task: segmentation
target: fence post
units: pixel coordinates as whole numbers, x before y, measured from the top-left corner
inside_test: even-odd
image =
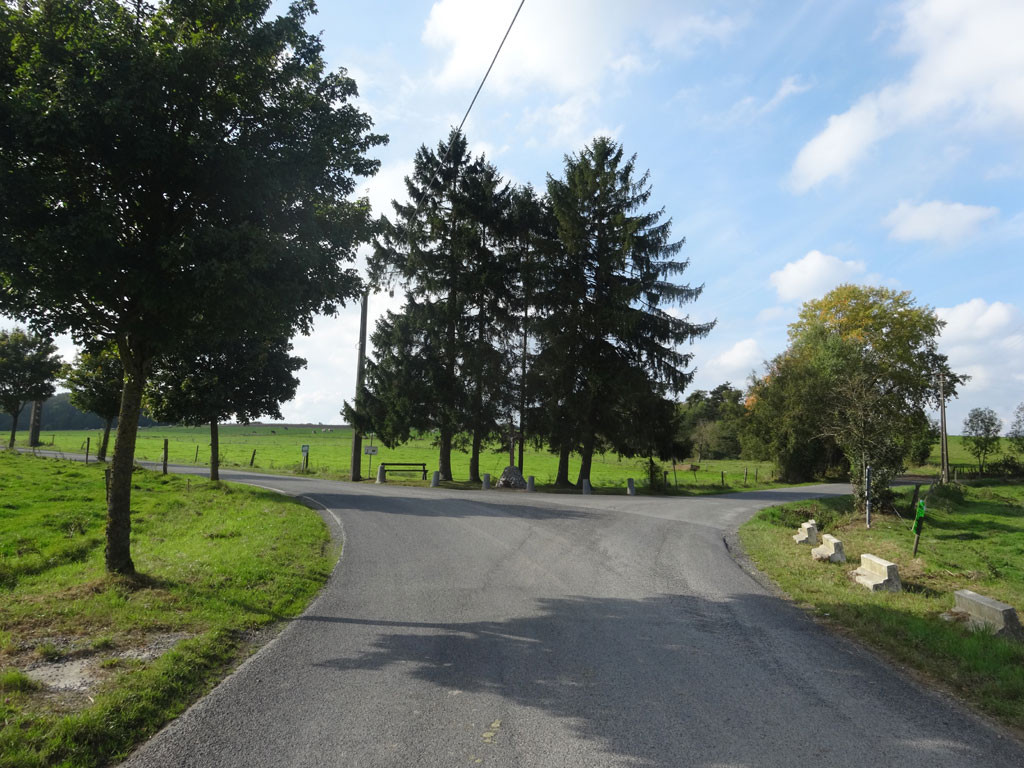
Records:
[[[169,440],[164,437],[163,444],[162,472],[165,476],[168,472],[168,446]]]
[[[256,450],[255,448],[252,452],[252,453],[249,466],[252,467],[254,466],[254,462],[256,454]]]
[[[744,469],[744,485],[748,484],[747,483],[748,477],[748,469],[746,466]]]
[[[725,487],[725,472],[721,470],[721,483],[722,487]]]
[[[87,437],[86,442],[85,461],[86,465],[89,461],[89,457],[91,441],[91,438]]]

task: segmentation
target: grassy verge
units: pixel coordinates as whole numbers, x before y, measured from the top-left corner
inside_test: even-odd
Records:
[[[917,558],[912,557],[913,541],[909,516],[874,516],[872,530],[865,529],[862,517],[853,515],[851,498],[793,503],[764,510],[739,529],[741,541],[754,563],[794,599],[828,623],[946,687],[1017,730],[1024,730],[1024,645],[981,632],[971,632],[961,624],[944,621],[939,615],[953,607],[953,592],[963,587],[1024,609],[1024,485],[990,484],[967,487],[952,486],[932,493]],[[898,564],[905,591],[897,594],[869,592],[848,578],[863,553],[872,553]],[[791,537],[801,522],[814,517],[822,530],[842,539],[848,564],[814,563],[806,545],[796,545]]]
[[[300,612],[328,577],[338,554],[316,512],[275,493],[141,471],[134,477],[132,548],[138,576],[130,578],[108,576],[103,567],[105,513],[103,468],[0,451],[0,766],[99,766],[120,758],[204,693],[252,649],[257,629]]]

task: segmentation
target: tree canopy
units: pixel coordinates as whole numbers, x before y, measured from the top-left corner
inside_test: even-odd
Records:
[[[11,417],[12,422],[8,448],[14,448],[18,419],[25,402],[45,400],[54,394],[54,383],[62,364],[49,337],[27,333],[23,329],[15,328],[11,330],[0,329],[0,408]]]
[[[280,404],[294,398],[299,382],[294,373],[306,364],[306,360],[291,355],[292,345],[288,340],[249,333],[227,339],[199,340],[157,360],[146,393],[146,409],[159,421],[193,425],[210,424],[211,436],[210,476],[212,480],[219,480],[219,444],[217,427],[219,422],[234,419],[244,423],[265,416],[281,419]]]
[[[753,386],[751,394],[765,405],[791,410],[804,425],[804,434],[834,440],[849,464],[854,494],[860,506],[865,503],[864,472],[869,465],[873,471],[872,499],[877,502],[888,501],[890,482],[902,470],[922,431],[929,428],[925,410],[938,404],[938,376],[944,375],[947,396],[954,396],[963,378],[950,371],[945,356],[937,351],[937,339],[944,324],[930,307],[917,305],[910,293],[869,286],[841,285],[820,299],[806,302],[789,330],[790,347],[770,365],[767,377]],[[802,384],[792,395],[771,400],[782,388],[775,382],[795,378]]]
[[[104,431],[97,454],[97,459],[104,462],[107,452],[110,428],[120,409],[124,377],[124,370],[115,347],[110,345],[91,352],[82,352],[77,355],[72,365],[65,366],[62,372],[62,382],[69,388],[71,404],[80,411],[95,413],[104,421]]]
[[[379,165],[366,154],[387,139],[371,132],[371,119],[352,103],[357,87],[344,71],[327,72],[319,38],[304,31],[313,3],[296,1],[280,17],[267,17],[270,0],[171,1],[126,4],[113,0],[67,3],[30,0],[0,6],[0,37],[6,52],[0,71],[0,162],[5,182],[0,189],[0,307],[47,333],[67,331],[87,348],[114,342],[126,373],[108,504],[106,565],[110,571],[133,572],[129,548],[131,475],[139,408],[146,379],[155,358],[173,352],[184,335],[249,331],[290,337],[293,331],[308,331],[315,312],[331,313],[361,290],[358,275],[346,265],[373,230],[367,201],[353,199],[357,177],[372,175]]]
[[[992,408],[978,407],[970,409],[963,423],[963,442],[968,451],[977,459],[979,466],[979,472],[983,473],[987,456],[999,453],[1002,421]]]
[[[568,451],[580,450],[582,462],[577,484],[589,479],[593,454],[602,441],[625,455],[637,455],[636,420],[626,416],[646,401],[664,400],[668,393],[681,393],[692,379],[691,355],[678,347],[708,334],[714,323],[698,324],[665,310],[697,300],[703,290],[673,281],[688,267],[688,261],[676,259],[685,241],[671,239],[671,220],[665,218],[663,209],[646,210],[652,194],[648,172],[638,172],[635,156],[626,157],[624,149],[610,138],[598,137],[576,155],[566,156],[562,178],[548,177],[547,191],[555,224],[556,239],[544,262],[535,299],[537,352],[534,364],[539,397],[547,403],[549,447],[561,454],[558,482],[565,485]],[[644,444],[657,446],[656,454],[668,457],[673,451],[674,430],[656,430],[658,423],[646,422],[639,425],[651,433]]]

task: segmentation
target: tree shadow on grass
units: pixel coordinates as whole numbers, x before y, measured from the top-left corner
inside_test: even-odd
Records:
[[[516,706],[505,712],[506,730],[530,719],[516,716],[516,707],[540,710],[556,718],[544,727],[567,729],[587,747],[568,746],[572,759],[555,751],[550,755],[551,765],[585,764],[588,749],[612,762],[651,768],[702,766],[929,764],[933,766],[1020,765],[1024,754],[1018,745],[995,744],[982,756],[973,745],[991,742],[991,733],[976,726],[969,745],[957,741],[943,724],[951,716],[944,704],[917,696],[917,691],[865,655],[851,654],[788,606],[771,597],[750,594],[719,602],[675,594],[639,599],[572,597],[539,600],[537,614],[504,620],[445,623],[389,621],[310,615],[299,620],[377,630],[365,652],[323,660],[314,665],[338,674],[363,674],[395,667],[396,672],[433,685],[447,696],[459,693],[490,694]],[[514,732],[512,740],[529,740],[532,733]]]

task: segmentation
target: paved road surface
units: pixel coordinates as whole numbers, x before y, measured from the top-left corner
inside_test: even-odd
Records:
[[[432,766],[603,767],[883,766],[1024,766],[1023,746],[941,696],[926,692],[868,654],[826,633],[791,605],[770,595],[732,560],[722,538],[759,507],[785,499],[847,492],[841,485],[690,499],[558,496],[372,486],[223,472],[224,479],[241,478],[310,498],[322,506],[335,535],[345,534],[344,556],[327,587],[303,616],[209,695],[134,754],[127,766],[287,767],[343,766],[347,768]]]

